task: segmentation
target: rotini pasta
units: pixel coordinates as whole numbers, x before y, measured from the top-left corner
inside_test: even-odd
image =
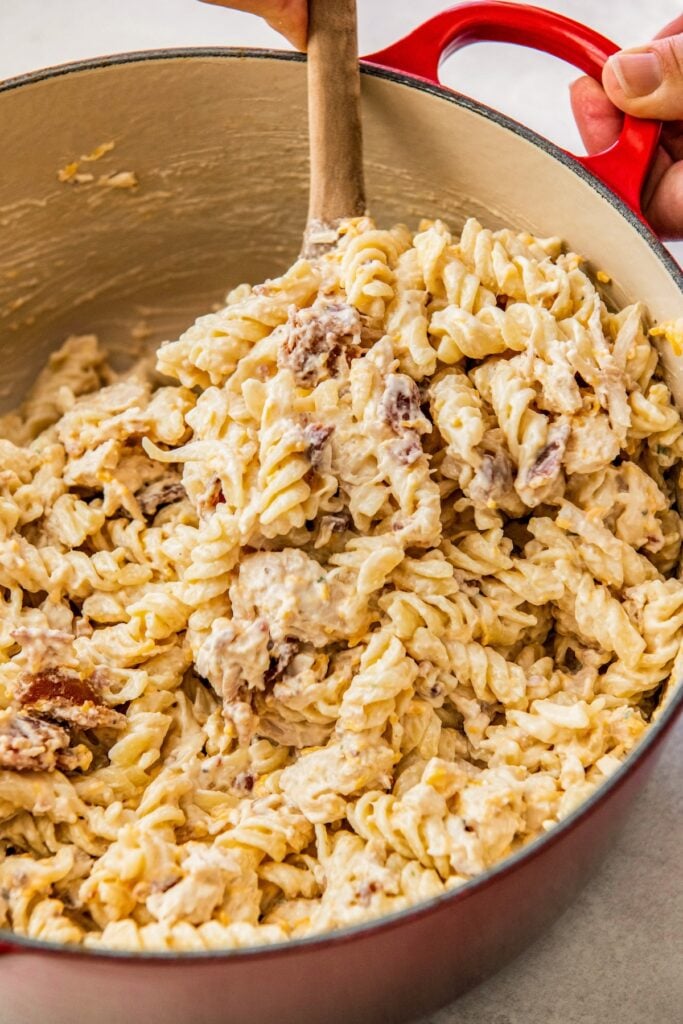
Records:
[[[476,876],[571,812],[633,749],[680,673],[683,622],[682,541],[683,421],[668,389],[639,304],[609,310],[578,256],[563,252],[559,240],[467,223],[458,238],[441,220],[383,231],[361,217],[342,224],[333,249],[257,287],[244,285],[157,354],[156,372],[145,359],[121,376],[111,370],[94,336],[72,337],[54,354],[21,408],[0,420],[0,926],[35,939],[134,951],[239,948],[321,932],[405,908]]]

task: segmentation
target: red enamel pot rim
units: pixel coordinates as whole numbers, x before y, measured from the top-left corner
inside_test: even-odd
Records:
[[[574,811],[549,831],[486,872],[455,889],[409,908],[366,923],[317,936],[295,939],[282,943],[238,949],[183,952],[138,952],[87,949],[25,938],[6,930],[0,930],[0,953],[40,952],[54,956],[140,962],[161,966],[220,961],[226,962],[284,957],[304,952],[306,948],[342,946],[361,937],[399,928],[404,921],[429,915],[447,903],[455,912],[458,905],[540,856],[583,821],[595,813],[660,744],[683,709],[683,680],[679,680],[663,711],[649,728],[643,739],[611,777]],[[646,241],[654,257],[662,263],[679,288],[683,292],[683,271],[637,212],[577,159],[528,128],[495,110],[419,76],[364,63],[363,74],[387,79],[412,89],[429,93],[477,114],[522,137],[577,174],[605,201],[615,208]],[[0,96],[8,91],[67,75],[137,62],[205,58],[236,60],[250,59],[306,62],[303,55],[285,51],[211,47],[152,50],[114,55],[69,63],[12,78],[0,83]]]

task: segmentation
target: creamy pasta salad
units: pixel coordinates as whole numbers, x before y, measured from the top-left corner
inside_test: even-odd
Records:
[[[94,336],[71,337],[51,358],[22,407],[0,422],[0,926],[36,939],[126,950],[198,950],[277,942],[362,922],[456,888],[554,826],[612,773],[643,734],[674,669],[683,634],[683,584],[678,578],[682,523],[677,508],[683,429],[637,303],[616,313],[607,307],[578,255],[563,252],[558,239],[487,230],[471,219],[457,238],[439,221],[381,231],[367,217],[343,223],[334,249],[260,286],[235,288],[226,303],[123,376],[112,372]]]

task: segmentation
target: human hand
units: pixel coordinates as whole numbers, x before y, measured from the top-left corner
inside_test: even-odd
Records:
[[[209,3],[255,14],[264,18],[270,26],[286,37],[298,50],[306,50],[308,11],[307,0],[202,0]]]
[[[665,238],[678,239],[683,238],[683,15],[669,24],[648,44],[622,51],[609,58],[603,70],[602,85],[589,77],[579,78],[571,87],[572,109],[583,141],[589,154],[606,149],[616,141],[621,129],[624,112],[640,117],[664,120],[660,145],[643,194],[643,210],[653,229]]]

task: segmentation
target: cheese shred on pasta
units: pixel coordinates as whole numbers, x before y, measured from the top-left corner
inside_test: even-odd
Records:
[[[550,829],[614,772],[645,731],[677,664],[683,631],[679,494],[683,428],[638,303],[615,313],[607,307],[578,259],[553,239],[487,229],[470,219],[458,239],[439,221],[384,231],[365,218],[343,222],[336,247],[315,261],[300,260],[280,278],[234,290],[220,309],[123,375],[112,372],[94,336],[71,337],[52,357],[21,408],[0,421],[0,927],[35,939],[133,951],[237,948],[323,932],[387,914],[459,886]]]

